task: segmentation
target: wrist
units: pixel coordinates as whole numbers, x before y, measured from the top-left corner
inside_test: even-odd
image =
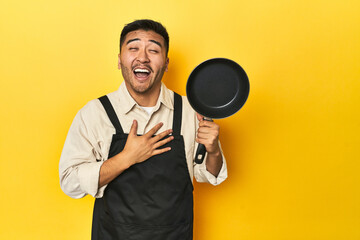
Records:
[[[216,148],[216,149],[210,152],[208,150],[207,154],[211,156],[218,157],[222,155],[219,147]]]
[[[121,169],[125,169],[124,170],[130,167],[135,164],[133,160],[132,162],[132,158],[125,152],[123,151],[114,156],[114,159],[116,163],[117,168]]]

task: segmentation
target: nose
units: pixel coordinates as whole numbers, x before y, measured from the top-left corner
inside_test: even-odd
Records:
[[[137,60],[142,63],[146,63],[150,61],[148,57],[148,55],[146,51],[146,49],[142,49],[144,50],[140,50],[138,56],[137,55]]]

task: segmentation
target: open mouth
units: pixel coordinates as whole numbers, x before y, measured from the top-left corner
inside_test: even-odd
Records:
[[[150,70],[143,68],[135,68],[133,72],[134,72],[135,76],[138,78],[147,78],[150,74]]]

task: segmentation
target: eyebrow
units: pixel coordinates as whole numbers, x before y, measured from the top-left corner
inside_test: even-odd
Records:
[[[161,47],[162,47],[161,43],[157,41],[153,40],[149,40],[149,41],[154,43]]]
[[[138,38],[134,38],[136,39],[131,39],[127,41],[126,45],[127,45],[132,42],[135,41],[140,41],[140,39]]]
[[[140,39],[138,38],[133,38],[135,39],[131,39],[126,42],[126,46],[127,45],[132,42],[136,41],[140,41]],[[148,41],[156,44],[161,47],[162,47],[161,43],[157,41],[153,40],[150,40]]]

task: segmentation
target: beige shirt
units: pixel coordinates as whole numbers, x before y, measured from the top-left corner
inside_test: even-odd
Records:
[[[74,119],[67,136],[61,156],[59,166],[60,185],[63,191],[72,198],[81,198],[89,194],[97,198],[102,198],[106,185],[98,189],[100,167],[107,159],[112,137],[115,132],[115,130],[98,98],[86,104],[77,114]],[[160,122],[164,124],[157,134],[165,130],[172,128],[173,118],[173,92],[167,88],[162,84],[159,98],[152,112],[149,114],[136,103],[127,90],[124,81],[118,90],[107,95],[111,102],[119,119],[124,132],[128,133],[135,118],[138,122],[138,134],[144,134]],[[194,111],[189,104],[186,97],[182,97],[183,103],[181,134],[184,138],[186,159],[191,180],[195,177],[198,182],[207,182],[217,186],[227,178],[227,171],[225,159],[223,155],[223,164],[218,176],[216,177],[206,170],[206,160],[201,164],[195,164],[194,161],[195,152],[198,144],[195,141],[198,122]]]

